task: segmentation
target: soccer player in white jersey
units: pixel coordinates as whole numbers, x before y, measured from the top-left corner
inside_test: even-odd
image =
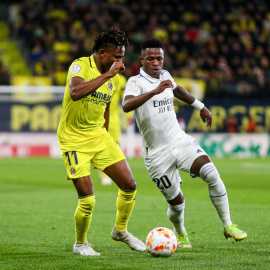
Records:
[[[160,41],[156,39],[148,39],[142,43],[140,60],[142,64],[139,75],[131,77],[127,83],[122,106],[125,113],[134,110],[135,110],[136,121],[143,139],[143,154],[147,170],[155,183],[167,201],[168,205],[167,216],[172,223],[178,240],[178,246],[190,248],[191,246],[184,224],[184,214],[185,202],[183,194],[180,188],[181,180],[178,169],[189,173],[193,176],[199,176],[206,182],[211,200],[217,211],[222,223],[224,230],[224,236],[227,238],[234,238],[237,242],[244,239],[248,236],[245,232],[237,228],[237,225],[233,224],[230,218],[229,204],[225,186],[216,168],[204,150],[196,143],[194,139],[183,131],[178,123],[174,109],[173,101],[175,97],[193,106],[199,110],[202,121],[206,123],[206,126],[211,126],[212,122],[212,116],[209,110],[182,87],[176,84],[169,72],[162,69],[164,60],[164,54],[163,47]]]

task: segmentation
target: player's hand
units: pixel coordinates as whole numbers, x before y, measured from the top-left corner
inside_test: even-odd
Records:
[[[169,80],[165,80],[161,82],[158,87],[153,90],[153,92],[154,90],[156,94],[162,93],[166,88],[173,88],[173,85],[171,81]]]
[[[210,111],[205,107],[200,111],[200,116],[203,121],[204,122],[206,123],[206,127],[209,127],[207,126],[211,127],[212,123],[212,115]]]
[[[118,73],[123,73],[121,72],[125,71],[125,67],[123,62],[121,61],[117,61],[113,63],[109,71],[107,72],[111,73],[112,77],[113,77]]]

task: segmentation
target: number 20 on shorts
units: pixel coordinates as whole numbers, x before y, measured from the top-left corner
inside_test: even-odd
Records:
[[[161,189],[166,189],[171,187],[172,185],[170,181],[167,176],[168,175],[163,175],[162,177],[158,178],[154,178],[153,180],[158,188]]]

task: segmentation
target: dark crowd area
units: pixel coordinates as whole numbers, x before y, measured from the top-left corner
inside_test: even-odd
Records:
[[[124,61],[127,69],[124,75],[129,77],[138,73],[139,68],[140,44],[145,38],[156,37],[163,42],[165,53],[165,67],[176,77],[204,80],[206,84],[206,97],[270,97],[270,1],[211,0],[193,1],[164,0],[154,1],[137,0],[85,1],[10,1],[0,6],[6,10],[2,16],[8,23],[11,29],[11,33],[18,43],[27,60],[34,76],[49,76],[55,85],[61,85],[65,84],[67,70],[72,61],[80,57],[90,55],[93,41],[97,34],[112,27],[125,31],[130,43],[126,51]]]

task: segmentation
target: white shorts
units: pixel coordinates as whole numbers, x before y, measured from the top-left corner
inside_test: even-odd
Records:
[[[145,164],[149,174],[151,178],[159,189],[167,201],[174,199],[180,192],[180,185],[182,182],[181,178],[179,174],[179,169],[186,172],[190,173],[190,169],[195,159],[203,155],[207,155],[205,151],[197,144],[194,138],[186,134],[185,134],[179,143],[170,151],[162,152],[154,158],[145,158]]]

